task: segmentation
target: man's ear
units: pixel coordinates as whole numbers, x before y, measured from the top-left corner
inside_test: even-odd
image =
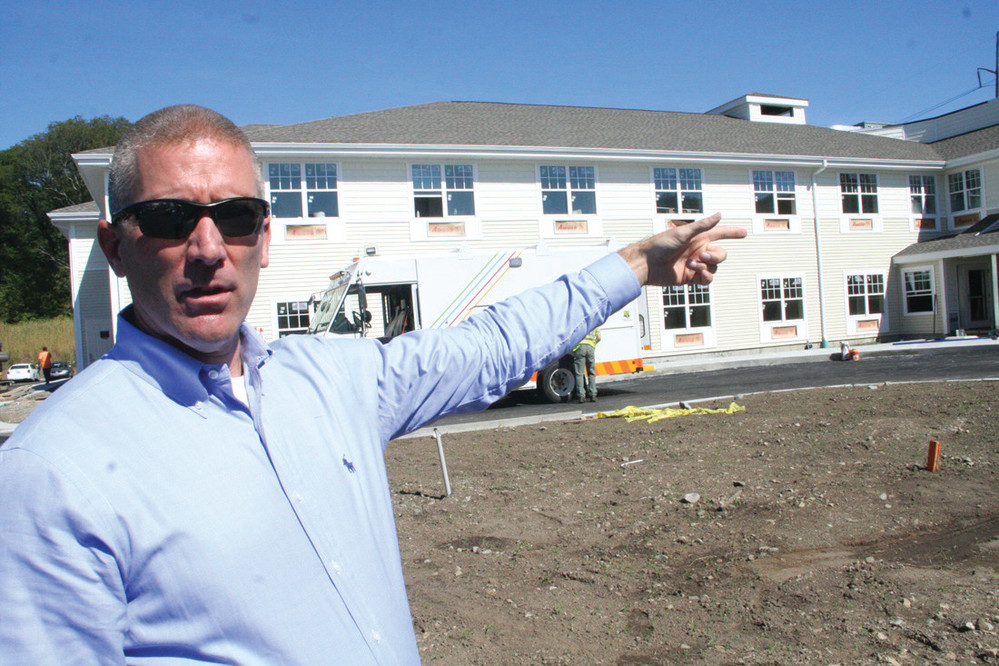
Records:
[[[107,220],[101,219],[98,224],[97,233],[98,241],[104,254],[109,264],[118,277],[125,277],[124,268],[120,253],[121,241],[119,235],[120,229],[113,227]]]
[[[260,266],[262,268],[266,268],[269,263],[269,246],[271,238],[271,232],[270,215],[264,220],[264,228],[262,234],[262,248]]]

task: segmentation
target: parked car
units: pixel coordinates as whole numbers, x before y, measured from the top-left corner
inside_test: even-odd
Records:
[[[72,366],[66,362],[53,362],[50,371],[50,377],[52,380],[61,379],[67,379],[72,377],[74,373]]]
[[[39,369],[35,365],[28,363],[18,363],[10,366],[7,371],[7,380],[16,382],[23,381],[40,381]]]

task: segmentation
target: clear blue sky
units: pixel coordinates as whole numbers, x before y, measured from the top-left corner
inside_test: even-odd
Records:
[[[689,2],[619,1],[394,2],[177,0],[173,1],[26,0],[6,3],[0,23],[0,150],[45,130],[50,122],[81,116],[115,115],[135,120],[151,110],[174,103],[199,103],[223,112],[239,124],[303,122],[332,116],[442,100],[491,101],[703,112],[751,91],[809,99],[808,120],[812,125],[850,124],[864,120],[895,122],[936,115],[995,97],[994,74],[982,72],[984,89],[953,99],[977,87],[976,67],[995,69],[999,1],[866,0]]]

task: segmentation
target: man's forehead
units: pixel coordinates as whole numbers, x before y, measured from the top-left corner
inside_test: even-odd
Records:
[[[209,136],[185,139],[153,142],[140,147],[135,153],[141,162],[144,158],[146,161],[163,160],[172,161],[205,155],[213,155],[219,153],[241,152],[253,161],[253,153],[246,146],[230,141]]]
[[[193,177],[197,174],[230,181],[234,180],[252,182],[256,191],[260,187],[260,170],[254,154],[244,146],[231,142],[208,138],[146,145],[136,151],[136,174],[141,184],[164,177]]]

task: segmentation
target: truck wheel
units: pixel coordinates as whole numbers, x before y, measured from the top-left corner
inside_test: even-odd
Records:
[[[538,378],[538,389],[548,401],[555,403],[563,402],[571,396],[575,387],[575,376],[573,371],[554,363],[540,372]]]

